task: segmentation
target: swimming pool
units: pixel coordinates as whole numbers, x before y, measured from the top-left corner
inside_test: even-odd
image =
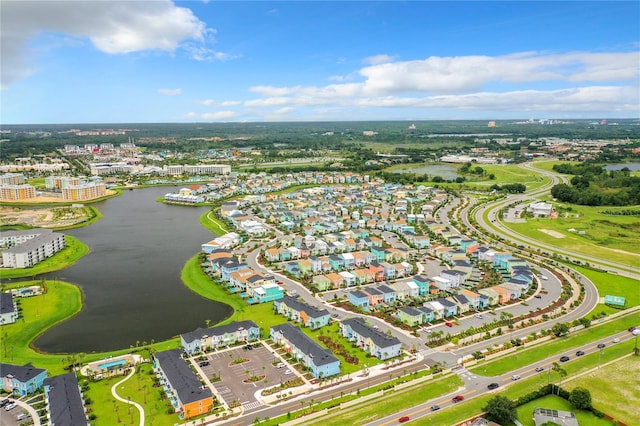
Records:
[[[105,363],[99,364],[97,366],[100,370],[105,369],[111,370],[117,368],[121,367],[127,364],[128,363],[127,359],[118,359],[120,360],[116,360]]]

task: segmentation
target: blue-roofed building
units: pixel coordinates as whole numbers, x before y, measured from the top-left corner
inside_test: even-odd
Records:
[[[309,368],[314,377],[319,378],[331,377],[340,373],[340,361],[334,356],[330,350],[323,348],[299,329],[291,324],[285,323],[270,328],[270,336],[276,343],[283,346],[286,352],[291,354],[305,366]]]
[[[390,337],[383,333],[367,325],[364,319],[358,317],[344,320],[340,324],[340,334],[369,354],[381,360],[385,360],[399,356],[401,352],[401,343],[396,337]]]
[[[359,290],[355,290],[348,294],[349,300],[354,306],[362,308],[367,308],[370,306],[369,301],[369,296],[365,293]]]
[[[48,372],[44,369],[37,368],[29,363],[23,366],[14,365],[12,364],[0,363],[0,380],[5,391],[17,395],[27,395],[35,392],[41,388]]]

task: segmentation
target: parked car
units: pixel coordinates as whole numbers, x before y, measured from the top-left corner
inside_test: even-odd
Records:
[[[570,360],[571,359],[567,356],[562,356],[560,359],[561,362],[566,362]]]
[[[4,407],[12,402],[10,399],[5,399],[1,401],[0,402],[0,408]]]
[[[585,352],[581,350],[580,350],[576,352],[576,356],[581,356],[585,354]]]
[[[538,299],[540,299],[543,297],[539,294],[536,294],[534,297]]]
[[[202,361],[204,362],[200,362],[199,365],[201,367],[209,366],[210,364],[210,362],[208,361]]]
[[[483,317],[483,315],[481,314],[475,314],[474,316],[477,318],[482,319]]]
[[[26,413],[22,413],[17,416],[16,415],[16,420],[19,421],[21,421],[26,419],[31,416],[30,415]]]
[[[489,390],[491,390],[495,389],[499,387],[499,384],[494,382],[495,383],[492,383],[487,386]]]
[[[286,365],[284,363],[280,362],[276,365],[276,368],[282,368]]]
[[[606,344],[602,343],[598,344],[597,347],[598,349],[602,349],[606,347]]]
[[[464,396],[462,395],[456,395],[456,396],[452,398],[452,402],[456,403],[461,401],[464,400]]]
[[[441,407],[438,405],[433,405],[435,406],[431,406],[430,408],[432,412],[435,411],[440,410]]]
[[[18,405],[14,402],[12,402],[7,405],[6,404],[5,410],[8,411],[9,411],[15,408]]]
[[[445,325],[448,327],[453,327],[453,323],[448,321],[444,323],[446,324]]]
[[[520,379],[522,377],[519,375],[512,375],[511,380],[515,381]]]
[[[403,416],[398,419],[399,422],[402,423],[406,422],[410,420],[410,417],[408,416]]]
[[[536,367],[535,370],[536,372],[540,372],[544,371],[544,367]]]
[[[284,374],[287,375],[293,374],[292,373],[292,371],[290,369],[286,369],[288,370],[285,370]]]

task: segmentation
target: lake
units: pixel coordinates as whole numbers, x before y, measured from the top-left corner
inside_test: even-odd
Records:
[[[611,164],[604,166],[604,169],[608,171],[616,171],[621,170],[626,167],[627,168],[631,171],[636,171],[640,170],[640,163],[620,163],[618,164]]]
[[[92,252],[70,267],[41,277],[71,282],[81,287],[84,294],[84,307],[78,315],[48,330],[35,341],[35,346],[43,352],[98,352],[126,348],[139,342],[161,341],[206,325],[207,318],[214,324],[227,318],[233,313],[228,305],[208,300],[190,291],[181,281],[180,274],[185,262],[199,252],[201,244],[212,239],[214,235],[200,225],[197,218],[209,208],[167,205],[154,201],[159,197],[176,189],[169,187],[157,187],[125,192],[120,196],[94,204],[103,215],[102,219],[87,227],[64,231],[89,245]]]
[[[439,176],[446,180],[454,180],[461,175],[457,173],[457,168],[453,166],[448,165],[436,164],[426,164],[422,165],[418,165],[410,166],[394,169],[392,173],[410,173],[425,174],[432,178],[435,176]]]

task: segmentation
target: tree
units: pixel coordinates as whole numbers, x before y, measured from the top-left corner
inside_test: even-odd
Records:
[[[577,387],[571,391],[568,399],[571,404],[577,409],[589,410],[592,406],[591,396],[589,390],[583,388]]]
[[[569,327],[567,323],[557,323],[552,327],[552,331],[556,337],[560,337],[566,335],[569,331]]]
[[[513,419],[517,417],[517,412],[515,403],[508,398],[498,395],[489,400],[486,406],[481,409],[486,413],[488,418],[498,423],[503,424],[510,423]]]

